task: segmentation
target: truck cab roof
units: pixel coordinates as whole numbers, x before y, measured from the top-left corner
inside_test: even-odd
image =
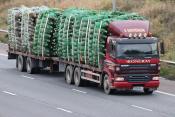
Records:
[[[109,34],[113,36],[124,37],[138,37],[140,36],[145,37],[149,36],[149,21],[145,20],[122,20],[111,22],[108,28]]]

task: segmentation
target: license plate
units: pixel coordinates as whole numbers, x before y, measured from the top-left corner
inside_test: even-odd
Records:
[[[143,87],[133,87],[133,90],[139,91],[143,90]]]

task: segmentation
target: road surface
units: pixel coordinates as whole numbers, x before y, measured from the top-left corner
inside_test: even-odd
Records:
[[[77,87],[73,85],[67,85],[64,80],[64,73],[54,74],[50,74],[46,72],[42,72],[41,74],[30,75],[24,72],[18,72],[15,67],[15,60],[7,60],[6,52],[3,50],[0,44],[0,117],[175,117],[175,82],[163,79],[161,79],[161,86],[158,91],[151,95],[145,95],[141,92],[123,92],[117,93],[113,95],[108,95],[104,94],[103,90],[93,85],[85,87]]]

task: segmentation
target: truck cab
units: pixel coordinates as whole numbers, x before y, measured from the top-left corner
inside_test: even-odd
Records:
[[[106,47],[106,52],[104,68],[104,74],[105,72],[103,86],[104,84],[104,90],[106,93],[110,93],[115,89],[121,90],[142,89],[147,94],[152,94],[154,90],[156,90],[159,86],[160,82],[159,81],[160,63],[159,54],[158,44],[158,40],[156,37],[152,37],[151,33],[149,31],[149,22],[147,21],[131,20],[127,20],[125,21],[120,21],[112,22],[109,26],[109,37],[107,38]]]

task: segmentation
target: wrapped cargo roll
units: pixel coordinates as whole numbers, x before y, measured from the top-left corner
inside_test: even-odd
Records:
[[[17,8],[13,8],[13,9],[8,10],[8,30],[10,49],[15,50],[19,50],[20,52],[21,48],[20,50],[21,46],[21,19],[22,21],[21,16],[21,9]]]
[[[49,8],[42,6],[44,7],[34,7],[30,8],[26,7],[16,8],[10,9],[8,12],[8,25],[9,39],[10,49],[15,50],[13,51],[18,51],[26,53],[31,53],[31,49],[34,35],[34,31],[38,14],[45,10]]]
[[[33,44],[33,48],[32,50],[35,55],[41,56],[52,57],[56,56],[57,52],[56,45],[57,44],[56,39],[56,27],[57,19],[58,19],[60,15],[60,11],[59,11],[55,9],[49,9],[39,15],[35,29],[34,39]]]

